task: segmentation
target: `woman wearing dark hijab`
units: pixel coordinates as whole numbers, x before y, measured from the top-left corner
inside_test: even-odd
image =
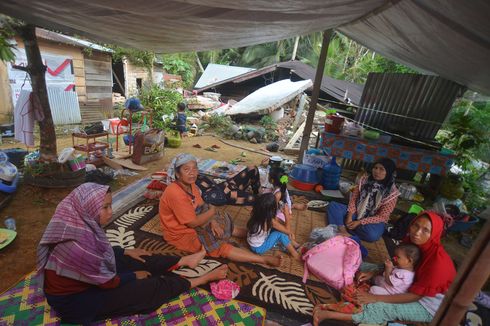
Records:
[[[391,160],[387,158],[383,158],[374,164],[373,168],[369,177],[361,178],[359,183],[352,192],[348,206],[335,202],[331,202],[327,208],[327,216],[328,224],[341,225],[345,225],[350,233],[357,235],[361,240],[372,242],[377,241],[382,235],[385,229],[385,225],[397,203],[397,199],[400,194],[395,184],[396,168],[395,163]]]

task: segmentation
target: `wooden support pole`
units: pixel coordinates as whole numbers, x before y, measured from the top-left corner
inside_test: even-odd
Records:
[[[302,162],[303,157],[304,153],[308,148],[311,133],[313,125],[314,118],[319,96],[327,55],[327,51],[332,34],[332,30],[328,30],[323,32],[323,38],[321,51],[320,56],[317,67],[311,100],[306,120],[305,128],[303,132],[298,162]]]
[[[449,290],[430,325],[432,326],[459,325],[468,308],[473,301],[476,295],[481,289],[487,280],[490,274],[490,222],[487,221],[460,268],[459,266],[457,276]]]

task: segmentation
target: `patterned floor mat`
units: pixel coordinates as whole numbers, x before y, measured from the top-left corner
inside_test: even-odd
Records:
[[[153,313],[149,314],[136,315],[102,321],[92,324],[97,326],[108,325],[212,325],[263,325],[266,313],[265,309],[254,305],[235,300],[226,301],[218,300],[206,290],[197,288],[183,294],[177,298],[163,305]],[[42,293],[38,287],[38,278],[34,272],[29,274],[21,281],[11,289],[0,295],[0,325],[62,325],[56,315],[51,309]]]
[[[193,277],[201,275],[223,263],[227,263],[229,267],[229,278],[240,285],[241,291],[237,299],[264,307],[269,311],[277,312],[303,323],[310,322],[312,310],[316,303],[328,303],[336,301],[337,292],[318,280],[313,276],[304,285],[301,279],[303,275],[303,265],[289,258],[288,254],[284,254],[283,265],[278,269],[267,268],[262,265],[230,262],[224,259],[207,259],[194,270],[181,270],[180,274]],[[158,203],[154,201],[146,201],[135,206],[110,224],[105,230],[112,245],[117,245],[126,248],[143,248],[157,253],[181,255],[185,254],[165,242],[162,237],[158,216]],[[325,225],[324,213],[311,211],[300,211],[294,210],[294,216],[292,226],[295,231],[298,242],[305,241],[313,228]],[[225,206],[219,209],[225,209],[232,217],[237,226],[244,226],[250,213],[247,208],[238,206]],[[236,242],[240,245],[238,238]]]
[[[297,210],[293,210],[293,217],[291,223],[291,228],[296,237],[297,242],[302,243],[307,242],[311,231],[315,228],[325,226],[325,212],[321,212],[309,210],[301,211]],[[362,242],[369,253],[368,257],[366,261],[372,263],[383,263],[389,256],[383,239],[372,243]],[[217,209],[226,212],[232,217],[235,226],[245,227],[250,215],[250,211],[247,207],[227,205]],[[292,257],[284,253],[282,264],[278,269],[283,272],[301,277],[303,277],[304,269],[303,263],[291,258]],[[141,230],[162,237],[162,231],[158,214],[157,214],[140,228]],[[233,238],[234,242],[246,248],[247,244],[245,239]],[[310,273],[309,279],[319,281],[316,277]]]

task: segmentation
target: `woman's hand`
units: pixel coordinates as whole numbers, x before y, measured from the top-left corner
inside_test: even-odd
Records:
[[[136,260],[140,261],[144,263],[147,262],[141,257],[144,256],[151,256],[152,254],[152,253],[143,249],[139,249],[138,248],[134,249],[125,249],[124,254]]]
[[[354,214],[350,213],[347,213],[347,215],[345,219],[345,225],[347,225],[352,222],[352,215]]]
[[[213,233],[215,237],[220,238],[222,238],[224,234],[224,231],[222,227],[213,219],[210,223],[212,233]]]
[[[357,301],[361,304],[366,304],[373,303],[377,302],[376,296],[372,294],[364,292],[358,292],[356,296]]]
[[[367,272],[359,272],[357,275],[356,279],[358,283],[369,281],[372,277],[373,278],[376,273],[374,271],[371,271]]]
[[[147,271],[135,271],[136,279],[143,279],[151,277],[151,273],[150,273]]]
[[[352,221],[346,224],[346,225],[348,229],[352,230],[356,228],[361,225],[361,222],[359,221]]]

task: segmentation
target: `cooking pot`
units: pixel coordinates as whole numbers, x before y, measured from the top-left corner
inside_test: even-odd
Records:
[[[281,163],[283,160],[284,159],[280,156],[271,156],[269,160],[269,164],[270,168],[279,168],[281,167]]]

